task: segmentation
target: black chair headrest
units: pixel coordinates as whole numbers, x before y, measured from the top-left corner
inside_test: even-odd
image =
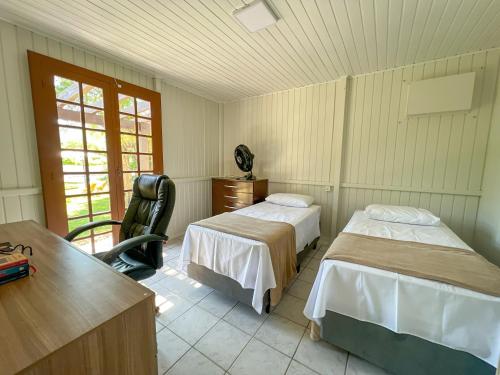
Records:
[[[161,181],[168,177],[164,175],[153,175],[143,174],[138,177],[138,182],[137,184],[139,192],[142,198],[153,200],[158,200],[158,189],[160,185]]]

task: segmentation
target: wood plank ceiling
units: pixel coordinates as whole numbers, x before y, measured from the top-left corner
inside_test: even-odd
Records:
[[[232,11],[244,5],[243,0],[36,0],[0,0],[0,17],[7,20],[85,47],[90,47],[143,67],[179,86],[221,102],[335,79],[344,75],[354,75],[494,47],[500,46],[500,0],[269,0],[280,18],[277,24],[257,33],[248,33],[232,16]]]

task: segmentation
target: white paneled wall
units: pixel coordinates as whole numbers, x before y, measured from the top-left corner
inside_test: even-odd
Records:
[[[331,82],[254,97],[224,105],[224,175],[242,175],[234,163],[233,150],[240,143],[247,144],[255,155],[254,164],[254,174],[260,177],[270,178],[270,191],[291,191],[313,195],[322,206],[322,232],[330,234],[332,221],[333,194],[330,190],[334,183],[332,173],[335,152],[340,146],[334,136],[335,131],[334,122],[339,113],[343,113],[343,102],[345,98],[345,81]]]
[[[0,20],[0,186],[0,223],[31,219],[43,222],[44,216],[35,132],[27,56],[27,50],[31,50],[139,85],[149,88],[153,88],[153,81],[150,75],[129,68],[125,66],[59,42],[5,22]]]
[[[153,75],[127,66],[108,58],[104,58],[5,22],[0,20],[0,223],[30,219],[43,222],[44,216],[32,104],[27,57],[27,49],[31,50],[150,89],[156,88]],[[176,181],[178,197],[171,224],[168,231],[170,237],[181,234],[189,222],[207,216],[210,211],[210,187],[206,177],[218,173],[218,164],[219,121],[218,104],[160,82],[156,87],[162,95],[164,163],[165,172]]]
[[[316,185],[307,185],[299,183],[292,183],[288,182],[284,183],[279,183],[271,182],[269,185],[269,193],[285,192],[290,193],[306,194],[315,197],[315,203],[321,206],[321,211],[320,224],[322,236],[329,237],[332,226],[332,218],[333,196],[332,192],[325,191],[324,186]]]
[[[351,85],[350,100],[344,147],[344,160],[342,172],[340,224],[344,224],[351,216],[354,208],[361,208],[369,202],[392,202],[426,207],[441,215],[444,221],[468,243],[472,241],[479,200],[494,98],[500,50],[465,55],[354,77]],[[473,108],[469,111],[408,117],[406,111],[408,84],[413,81],[467,72],[476,71]]]
[[[176,186],[176,204],[172,218],[169,225],[168,234],[171,239],[183,235],[186,229],[188,224],[207,217],[211,215],[211,179],[194,179],[190,180],[184,179],[174,179]]]
[[[468,243],[472,243],[481,191],[484,165],[491,120],[500,55],[500,49],[442,59],[354,77],[348,80],[346,106],[341,100],[339,81],[322,84],[250,98],[224,105],[224,170],[226,174],[237,173],[231,152],[238,143],[247,143],[256,156],[256,174],[284,184],[271,184],[271,190],[310,192],[322,206],[334,230],[341,230],[356,210],[374,202],[414,205],[427,208],[440,215],[446,223]],[[472,111],[407,117],[406,110],[408,84],[412,81],[472,71],[477,72]],[[333,186],[333,192],[325,192],[325,186]]]
[[[162,101],[164,160],[165,173],[171,177],[176,184],[177,199],[173,217],[169,229],[169,236],[174,237],[181,235],[189,223],[196,221],[209,216],[211,212],[211,184],[210,177],[218,175],[219,165],[219,104],[163,83],[161,89]]]
[[[406,191],[385,189],[382,187],[378,189],[358,188],[341,188],[340,192],[339,217],[338,226],[339,230],[345,226],[351,217],[355,210],[362,210],[369,204],[374,203],[378,203],[398,205],[406,205],[424,208],[429,210],[437,215],[461,237],[467,243],[472,244],[475,222],[479,200],[479,196],[468,196],[452,194],[443,194],[413,191]]]
[[[176,178],[193,178],[214,176],[218,174],[219,162],[219,112],[217,103],[163,83],[161,87],[162,103],[162,114],[164,122],[163,131],[164,157],[164,164],[167,174]]]
[[[497,93],[492,116],[492,123],[490,131],[482,188],[482,195],[480,200],[474,237],[474,247],[478,249],[488,258],[500,266],[500,175],[499,171],[500,161],[500,77],[497,77],[496,90]]]
[[[331,82],[317,85],[274,93],[225,104],[224,109],[224,173],[229,174],[242,174],[235,165],[232,153],[237,145],[241,143],[247,144],[255,155],[254,164],[254,173],[259,176],[263,176],[276,180],[289,180],[320,183],[328,185],[330,179],[332,142],[334,123],[334,107],[336,91],[336,84]]]
[[[388,202],[426,207],[437,213],[468,243],[473,238],[483,185],[483,171],[494,103],[500,53],[498,49],[442,59],[244,99],[222,105],[155,80],[153,74],[128,67],[115,59],[105,58],[13,25],[0,20],[0,223],[32,218],[43,223],[43,209],[26,50],[31,50],[148,88],[158,89],[162,93],[164,161],[165,171],[176,182],[178,198],[169,232],[170,236],[181,235],[188,223],[210,214],[210,175],[240,175],[234,163],[233,150],[240,143],[246,143],[256,155],[254,174],[271,179],[270,191],[292,191],[313,195],[323,208],[321,222],[323,234],[328,237],[344,226],[354,210],[373,202]],[[406,113],[407,86],[411,81],[471,71],[477,72],[473,109],[467,112],[447,113],[407,118]]]

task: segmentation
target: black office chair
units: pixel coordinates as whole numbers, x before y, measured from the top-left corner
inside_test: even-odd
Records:
[[[117,270],[138,281],[154,275],[156,270],[163,266],[163,260],[162,253],[163,241],[168,239],[165,233],[172,214],[175,202],[175,185],[166,175],[141,175],[135,179],[133,187],[133,195],[122,222],[114,220],[107,220],[96,222],[92,222],[77,228],[66,235],[64,239],[71,241],[80,234],[91,229],[106,225],[121,225],[119,238],[120,242],[109,251],[100,253],[94,255]]]

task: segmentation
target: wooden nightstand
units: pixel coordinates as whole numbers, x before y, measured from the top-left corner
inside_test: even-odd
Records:
[[[268,194],[268,179],[246,180],[239,180],[231,178],[225,178],[221,177],[212,179],[212,215],[216,215],[225,212],[229,212],[264,201]]]

